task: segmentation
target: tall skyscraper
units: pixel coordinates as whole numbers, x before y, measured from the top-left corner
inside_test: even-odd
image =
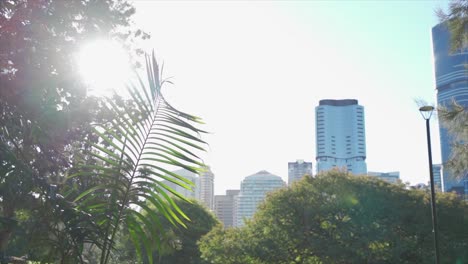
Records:
[[[344,169],[354,174],[367,174],[366,157],[366,142],[365,133],[364,110],[363,106],[358,105],[358,101],[353,99],[337,100],[320,100],[319,105],[315,108],[316,114],[316,150],[317,172],[326,171],[335,168]]]
[[[190,180],[193,184],[190,191],[169,181],[165,180],[161,181],[165,184],[186,198],[200,200],[200,185],[199,178],[196,174],[185,169],[180,169],[172,172],[174,173],[185,178],[186,179]],[[167,175],[171,178],[173,176]]]
[[[301,179],[304,175],[308,175],[312,176],[312,162],[304,162],[304,160],[298,160],[295,162],[288,162],[288,184],[290,185],[295,181]]]
[[[450,45],[450,33],[445,23],[442,23],[432,28],[432,36],[435,70],[435,74],[437,94],[437,99],[438,105],[449,105],[453,99],[468,109],[468,69],[465,67],[468,62],[468,48],[461,51],[451,52]],[[468,172],[462,180],[456,180],[452,177],[449,169],[442,168],[442,178],[444,191],[455,191],[463,195],[463,193],[468,194]],[[440,136],[442,164],[445,164],[450,159],[451,151],[451,138],[446,129],[440,124]]]
[[[208,209],[213,210],[214,200],[214,175],[208,166],[207,170],[200,174],[200,200]]]
[[[373,172],[369,171],[368,174],[368,176],[372,176],[377,177],[381,179],[390,183],[398,183],[400,178],[400,174],[398,171],[392,172]]]
[[[244,220],[252,217],[256,211],[258,206],[265,198],[267,193],[279,188],[286,186],[284,182],[280,177],[263,170],[255,174],[246,177],[241,183],[241,188],[240,192],[238,196],[238,203],[236,221],[236,226],[243,226]]]
[[[432,169],[433,167],[434,184],[436,189],[434,190],[439,191],[443,190],[442,187],[442,165],[440,164],[433,164]]]
[[[218,218],[223,224],[225,228],[231,227],[235,227],[236,212],[237,200],[240,190],[227,190],[225,195],[214,195],[214,210],[215,214]]]

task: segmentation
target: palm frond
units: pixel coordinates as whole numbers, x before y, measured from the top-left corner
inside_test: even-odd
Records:
[[[94,150],[88,155],[93,157],[93,163],[83,165],[82,171],[70,177],[94,177],[100,183],[91,187],[76,196],[75,202],[79,202],[81,208],[95,215],[96,221],[104,230],[105,237],[101,244],[101,263],[108,263],[116,233],[122,225],[127,228],[138,254],[142,258],[142,247],[147,254],[148,260],[152,263],[152,247],[157,239],[151,239],[157,236],[161,226],[157,217],[153,210],[157,210],[173,224],[183,224],[182,220],[187,217],[172,200],[171,195],[184,199],[183,197],[160,180],[165,180],[187,189],[193,188],[190,181],[170,171],[168,167],[179,167],[198,174],[203,164],[196,152],[203,151],[205,143],[199,135],[206,132],[194,126],[202,123],[198,117],[178,111],[165,100],[161,92],[162,80],[154,55],[146,57],[148,85],[139,77],[136,83],[129,84],[127,87],[131,100],[119,100],[107,99],[106,106],[114,118],[105,124],[95,124],[95,135],[99,137],[99,144],[92,144]],[[107,203],[106,209],[102,208],[102,203]]]

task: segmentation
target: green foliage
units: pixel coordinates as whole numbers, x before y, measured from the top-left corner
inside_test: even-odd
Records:
[[[189,264],[208,263],[200,258],[201,253],[197,244],[201,237],[206,234],[220,223],[215,218],[212,213],[207,210],[203,205],[194,200],[187,201],[180,199],[175,199],[174,201],[184,213],[188,216],[190,220],[184,220],[186,227],[179,225],[175,225],[169,222],[160,212],[156,212],[163,230],[158,236],[152,252],[154,261],[159,264],[170,263],[185,263]],[[120,233],[119,240],[116,244],[117,252],[116,262],[121,263],[133,263],[136,258],[135,248],[129,242],[129,233]]]
[[[463,106],[454,101],[450,106],[439,106],[438,113],[442,124],[449,132],[452,138],[452,150],[450,160],[445,164],[455,177],[462,179],[468,177],[468,112]]]
[[[289,188],[280,190],[270,195],[260,207],[252,220],[247,222],[246,226],[240,229],[214,230],[202,239],[200,246],[203,258],[213,263],[433,263],[433,242],[429,193],[419,190],[406,190],[403,185],[393,185],[375,178],[352,176],[340,171],[332,171],[313,178],[307,177]],[[468,235],[464,230],[468,223],[468,205],[454,196],[446,194],[438,194],[438,216],[440,228],[441,254],[444,263],[462,263],[468,261],[467,247]]]
[[[124,228],[135,245],[139,258],[145,253],[149,263],[153,263],[152,251],[154,245],[159,245],[158,237],[163,228],[157,212],[172,224],[184,225],[183,219],[189,219],[167,193],[185,199],[161,181],[163,179],[189,189],[192,182],[167,170],[167,166],[182,167],[196,174],[204,165],[193,150],[203,151],[204,141],[199,138],[199,134],[204,132],[193,125],[200,122],[199,118],[176,110],[165,100],[161,92],[163,82],[158,65],[154,57],[147,57],[147,85],[140,79],[137,85],[130,84],[127,89],[132,99],[124,100],[115,97],[106,101],[106,106],[112,117],[106,124],[96,123],[94,132],[98,137],[98,143],[92,143],[92,149],[86,155],[94,158],[85,162],[70,178],[82,182],[89,178],[98,182],[79,193],[74,193],[74,202],[79,203],[78,208],[90,214],[99,227],[102,237],[97,243],[101,251],[100,263],[113,262],[111,254],[119,231]]]
[[[208,263],[201,259],[201,253],[197,244],[201,237],[205,235],[217,225],[219,225],[219,223],[213,215],[205,207],[194,200],[188,202],[180,199],[176,199],[175,202],[183,212],[187,215],[190,220],[184,220],[186,227],[171,224],[161,213],[158,213],[161,224],[164,231],[159,237],[159,247],[158,251],[153,251],[153,254],[160,264],[167,263],[180,263],[195,264]]]
[[[95,1],[75,0],[61,1],[9,0],[0,2],[0,223],[0,263],[2,255],[21,255],[28,254],[33,259],[48,261],[69,261],[71,254],[79,261],[78,256],[84,241],[91,238],[82,227],[94,225],[83,212],[78,210],[61,195],[67,170],[71,168],[76,158],[77,152],[90,147],[88,142],[94,140],[88,125],[100,119],[101,110],[97,98],[86,97],[86,90],[77,73],[77,68],[73,57],[83,42],[96,37],[117,38],[131,46],[134,39],[148,37],[138,30],[130,28],[134,8],[126,1]],[[19,212],[26,212],[27,217],[19,217]]]
[[[156,237],[161,226],[147,220],[155,218],[156,209],[172,222],[181,222],[185,215],[162,190],[168,188],[155,179],[164,178],[186,187],[188,183],[177,175],[167,176],[163,165],[181,167],[194,171],[201,165],[198,158],[190,149],[200,149],[204,142],[196,136],[200,131],[190,124],[200,122],[196,117],[177,111],[165,101],[160,92],[162,82],[157,64],[148,62],[148,87],[141,83],[129,87],[131,99],[114,98],[105,101],[87,96],[85,87],[79,78],[74,56],[84,42],[98,38],[116,39],[125,44],[131,54],[141,53],[134,45],[135,40],[149,38],[142,30],[131,29],[131,17],[135,10],[126,0],[104,1],[70,0],[58,1],[9,0],[0,2],[0,244],[0,263],[4,255],[27,255],[30,260],[46,262],[75,263],[93,262],[92,256],[100,253],[100,263],[111,262],[117,232],[128,232],[140,249],[150,245],[152,237]],[[152,204],[155,208],[149,209],[147,204]]]
[[[257,257],[255,250],[258,245],[256,239],[252,237],[252,232],[246,228],[241,229],[231,228],[224,230],[221,226],[217,226],[200,240],[199,244],[200,250],[202,253],[202,258],[211,263],[223,263],[227,264],[250,263],[260,264],[267,262],[260,261]],[[264,246],[268,246],[266,243]]]

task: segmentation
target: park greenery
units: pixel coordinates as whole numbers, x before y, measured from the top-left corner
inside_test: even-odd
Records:
[[[201,239],[200,246],[202,257],[211,263],[345,263],[434,263],[430,197],[428,190],[409,190],[403,185],[391,184],[373,177],[364,177],[356,176],[337,170],[317,175],[315,178],[307,176],[293,185],[270,194],[251,220],[242,228],[224,230],[217,227]],[[442,263],[466,263],[468,259],[468,234],[465,229],[468,224],[468,204],[452,194],[437,194],[440,242]]]
[[[429,197],[427,190],[408,190],[404,185],[393,185],[368,177],[352,177],[344,172],[334,171],[315,177],[306,177],[296,184],[271,194],[255,216],[242,228],[224,229],[207,209],[194,201],[188,201],[162,182],[162,178],[185,188],[192,188],[190,181],[171,172],[173,168],[183,168],[195,173],[202,171],[204,166],[197,154],[204,150],[200,118],[177,110],[163,97],[162,88],[166,81],[153,55],[144,56],[137,43],[150,36],[134,26],[131,20],[135,10],[127,0],[103,1],[73,0],[62,1],[8,0],[0,3],[0,263],[132,263],[429,263],[433,260]],[[88,94],[86,85],[80,76],[73,56],[82,44],[97,38],[116,39],[125,46],[133,59],[130,63],[136,69],[144,70],[144,74],[136,74],[134,82],[127,84],[127,96],[95,97]],[[448,263],[467,263],[468,235],[464,229],[468,224],[468,205],[451,194],[437,194],[442,260]],[[456,175],[462,175],[467,169],[467,110],[455,103],[453,108],[439,109],[439,115],[458,142],[451,163]],[[466,43],[466,23],[467,6],[465,1],[453,1],[445,17],[455,36],[454,45]]]
[[[158,218],[164,231],[158,237],[152,253],[154,259],[156,263],[163,264],[179,263],[196,264],[209,263],[201,258],[201,253],[197,244],[201,238],[215,227],[221,225],[215,217],[206,207],[195,200],[186,201],[181,199],[175,199],[174,201],[183,212],[191,219],[185,222],[186,227],[171,224],[160,212],[157,212]],[[134,263],[135,250],[130,243],[120,243],[118,251],[121,256],[117,259],[119,263]]]
[[[152,251],[153,253],[158,259],[157,263],[164,264],[178,263],[197,264],[209,263],[202,259],[200,250],[197,243],[199,240],[216,226],[220,226],[219,222],[214,215],[205,208],[206,207],[194,200],[188,202],[178,199],[174,201],[184,213],[189,217],[190,221],[186,221],[186,228],[179,226],[175,226],[169,223],[166,218],[161,217],[161,221],[165,234],[161,243],[165,250]]]
[[[162,214],[171,224],[185,226],[186,216],[168,194],[180,196],[159,180],[164,179],[186,188],[191,188],[191,182],[169,171],[168,167],[180,167],[196,173],[204,166],[196,153],[203,150],[204,143],[198,135],[204,132],[193,126],[200,123],[199,118],[176,110],[164,98],[160,90],[165,82],[154,56],[146,56],[146,78],[136,77],[136,81],[127,85],[128,97],[97,98],[87,95],[85,83],[79,77],[73,56],[81,44],[96,37],[118,39],[136,55],[140,51],[131,47],[137,39],[149,37],[144,33],[131,27],[131,19],[134,9],[127,1],[33,1],[14,0],[0,2],[1,25],[0,44],[1,49],[0,132],[0,262],[5,263],[29,260],[51,263],[114,263],[116,243],[121,232],[127,233],[133,242],[139,259],[146,252],[146,258],[152,263],[152,245],[163,230],[156,212]]]

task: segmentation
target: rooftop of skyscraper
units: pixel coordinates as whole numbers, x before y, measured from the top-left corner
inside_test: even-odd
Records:
[[[323,105],[338,106],[358,105],[358,100],[354,99],[324,99],[319,101],[319,105]]]

